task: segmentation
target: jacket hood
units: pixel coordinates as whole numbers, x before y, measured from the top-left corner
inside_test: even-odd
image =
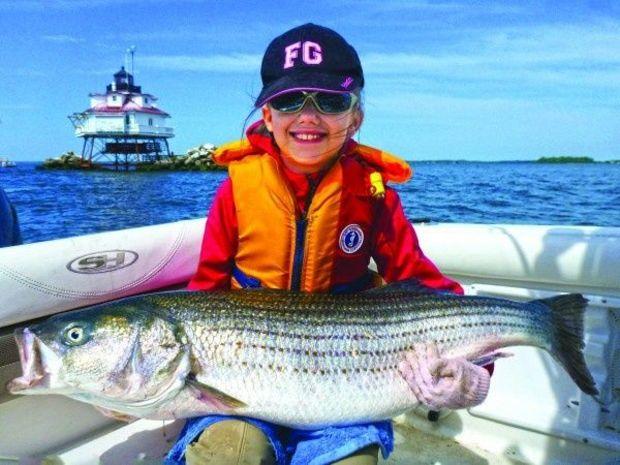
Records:
[[[266,153],[278,157],[278,150],[273,141],[262,119],[251,125],[246,132],[247,138],[230,142],[218,147],[213,154],[213,159],[215,163],[221,166],[226,166],[231,162],[239,160],[246,156]]]
[[[231,162],[239,160],[249,155],[256,155],[266,153],[279,159],[279,151],[265,125],[262,119],[251,125],[246,132],[247,138],[225,144],[216,149],[213,155],[214,162],[221,166],[226,166]],[[360,144],[351,139],[345,144],[344,156],[356,156],[381,174],[382,178],[387,182],[404,183],[412,177],[412,168],[408,163],[393,154],[368,146]]]

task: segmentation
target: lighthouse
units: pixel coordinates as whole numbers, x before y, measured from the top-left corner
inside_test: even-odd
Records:
[[[113,80],[106,88],[106,93],[90,93],[90,108],[80,113],[75,113],[69,116],[75,128],[75,135],[83,139],[82,158],[91,162],[127,169],[135,163],[151,162],[170,156],[168,139],[174,137],[173,128],[166,123],[170,115],[157,106],[158,99],[151,94],[143,93],[140,86],[135,85],[133,75],[123,67],[113,76]]]

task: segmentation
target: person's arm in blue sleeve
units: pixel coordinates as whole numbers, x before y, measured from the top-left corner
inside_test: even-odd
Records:
[[[3,189],[0,187],[0,247],[12,246],[21,244],[22,242],[21,234],[16,210],[10,202]]]

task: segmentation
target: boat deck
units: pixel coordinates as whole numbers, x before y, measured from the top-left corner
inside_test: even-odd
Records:
[[[162,465],[164,456],[173,444],[180,429],[181,421],[175,423],[147,420],[140,420],[117,429],[117,425],[104,429],[96,439],[90,437],[86,442],[79,441],[54,454],[20,459],[0,456],[0,465],[58,465],[62,464],[81,465]],[[378,461],[383,465],[514,465],[522,462],[511,460],[505,457],[497,457],[485,451],[460,444],[452,439],[441,438],[413,428],[405,424],[395,423],[395,450],[388,459]]]
[[[584,322],[586,344],[583,355],[601,392],[602,405],[578,390],[573,381],[549,354],[532,347],[511,347],[512,359],[497,363],[489,396],[482,405],[443,416],[431,424],[422,410],[397,418],[395,454],[380,463],[393,465],[506,464],[552,465],[620,465],[620,235],[620,228],[511,225],[433,224],[415,226],[424,251],[444,272],[466,286],[467,294],[507,298],[519,301],[544,298],[567,292],[581,292],[589,301]],[[115,423],[99,414],[91,406],[57,396],[9,396],[1,387],[21,373],[16,349],[10,335],[12,325],[24,325],[30,320],[130,294],[165,288],[187,281],[194,272],[204,228],[204,219],[200,219],[6,248],[0,252],[0,296],[11,305],[0,308],[0,465],[138,465],[159,465],[177,437],[182,422],[166,423],[142,420],[128,425]],[[99,257],[116,250],[129,250],[141,257],[141,266],[126,266],[100,274],[74,273],[66,266],[70,257]]]
[[[452,439],[438,437],[402,424],[395,424],[395,451],[387,460],[380,460],[379,464],[390,465],[514,465],[522,462],[503,457],[499,457],[483,450],[462,445]]]

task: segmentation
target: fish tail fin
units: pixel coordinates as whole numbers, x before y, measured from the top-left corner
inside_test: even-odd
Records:
[[[599,393],[591,374],[586,364],[583,352],[585,346],[584,339],[584,328],[583,319],[588,300],[580,294],[566,294],[549,298],[541,299],[537,301],[549,307],[551,311],[552,325],[555,335],[552,349],[553,355],[557,358],[574,381],[584,393],[595,396]]]

